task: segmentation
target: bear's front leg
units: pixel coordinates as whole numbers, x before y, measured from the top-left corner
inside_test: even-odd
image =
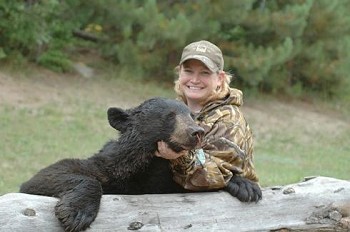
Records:
[[[65,231],[74,232],[86,230],[95,219],[97,215],[99,209],[102,192],[102,188],[100,184],[97,180],[90,178],[84,177],[77,186],[72,189],[62,193],[59,195],[60,199],[55,208],[55,215],[60,221],[65,230]]]

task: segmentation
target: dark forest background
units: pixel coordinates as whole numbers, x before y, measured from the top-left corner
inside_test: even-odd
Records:
[[[59,72],[71,72],[76,55],[92,50],[99,56],[123,70],[128,72],[135,78],[173,83],[173,70],[179,60],[183,47],[190,42],[202,39],[209,40],[221,47],[225,56],[225,69],[236,76],[235,85],[252,91],[296,97],[315,96],[327,99],[334,98],[350,99],[349,75],[350,67],[349,53],[350,49],[350,1],[346,0],[209,0],[158,0],[141,1],[137,0],[30,0],[25,1],[13,0],[0,1],[0,62],[9,63],[33,62]]]

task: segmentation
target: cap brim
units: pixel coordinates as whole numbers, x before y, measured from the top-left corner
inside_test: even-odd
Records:
[[[193,59],[200,61],[209,69],[213,72],[217,72],[219,70],[217,66],[211,60],[205,56],[199,55],[190,55],[185,57],[181,60],[180,65],[184,63],[184,62],[188,60]]]

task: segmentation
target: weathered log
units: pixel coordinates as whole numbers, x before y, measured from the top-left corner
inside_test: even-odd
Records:
[[[131,230],[150,231],[255,231],[350,231],[350,181],[341,180],[327,177],[317,177],[306,181],[284,186],[263,188],[263,200],[257,203],[242,203],[225,192],[196,193],[186,194],[142,195],[104,195],[101,202],[101,206],[98,216],[87,231],[127,231]],[[54,215],[54,207],[57,202],[56,198],[14,193],[9,193],[0,197],[0,231],[42,231],[59,232],[63,230]]]

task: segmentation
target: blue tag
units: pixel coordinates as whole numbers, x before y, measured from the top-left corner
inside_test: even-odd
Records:
[[[200,164],[203,166],[205,163],[205,155],[203,149],[197,149],[196,152],[197,160],[199,160]]]

